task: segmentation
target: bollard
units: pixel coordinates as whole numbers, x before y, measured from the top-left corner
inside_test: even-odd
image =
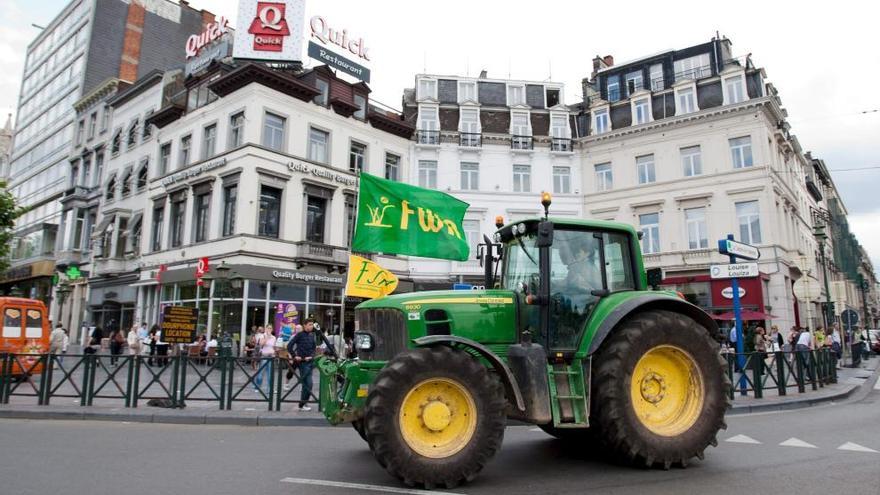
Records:
[[[763,354],[759,352],[753,352],[750,357],[752,361],[754,397],[757,399],[763,398],[763,384],[762,373],[764,364],[763,359]]]
[[[186,408],[185,400],[186,390],[186,379],[188,359],[186,355],[179,355],[180,363],[179,394],[178,392],[179,400],[176,396],[174,400],[178,408]]]
[[[281,407],[283,387],[283,383],[284,367],[280,365],[281,361],[279,358],[275,358],[279,361],[279,366],[277,366],[276,380],[273,388],[276,393],[274,402],[276,411],[280,411]]]
[[[818,372],[815,351],[808,351],[808,358],[810,366],[811,373],[810,374],[811,387],[813,391],[818,390],[817,379]]]
[[[8,392],[7,390],[8,384],[11,380],[11,366],[8,365],[9,361],[9,353],[0,354],[0,404],[8,404]]]
[[[130,399],[130,407],[135,408],[137,407],[138,401],[140,394],[139,386],[140,380],[140,370],[142,363],[142,359],[141,355],[135,355],[132,366],[133,370],[132,377],[132,390],[133,392]]]
[[[785,354],[781,351],[776,351],[775,355],[777,378],[777,387],[779,396],[786,396],[786,389],[787,382],[785,374]]]
[[[798,389],[799,393],[805,393],[805,384],[804,375],[805,371],[804,360],[804,351],[796,351],[795,359],[797,372],[796,376]]]
[[[49,391],[47,385],[50,384],[53,365],[53,362],[55,355],[53,354],[46,353],[41,355],[39,359],[43,365],[40,374],[40,386],[38,392],[38,405],[48,405],[48,393]]]

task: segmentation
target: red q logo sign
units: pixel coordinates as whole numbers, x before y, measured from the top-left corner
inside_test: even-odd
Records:
[[[256,16],[247,32],[254,35],[254,42],[253,49],[256,51],[267,51],[280,52],[283,48],[284,37],[290,35],[290,31],[285,17],[285,3],[263,2],[258,2]]]

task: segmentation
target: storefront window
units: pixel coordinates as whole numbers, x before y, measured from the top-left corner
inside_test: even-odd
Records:
[[[309,287],[310,295],[309,300],[311,303],[334,304],[341,304],[341,291],[338,289],[332,289],[313,287]]]
[[[179,289],[179,293],[178,300],[195,300],[197,296],[196,291],[197,286],[196,286],[195,282],[187,282],[178,284]]]
[[[175,288],[174,284],[171,284],[162,286],[162,290],[161,301],[174,301],[174,294]]]
[[[255,281],[253,280],[249,282],[249,287],[248,298],[250,299],[265,300],[267,291],[267,282],[263,281]]]
[[[266,308],[266,302],[249,302],[247,308],[247,322],[246,327],[249,334],[251,327],[256,326],[265,326],[267,313]]]
[[[682,293],[687,301],[700,307],[705,309],[711,307],[710,282],[692,282],[688,283],[664,285],[661,287],[664,289],[677,291]]]
[[[272,282],[270,297],[274,301],[279,301],[304,302],[306,299],[306,287],[301,285],[284,284]]]

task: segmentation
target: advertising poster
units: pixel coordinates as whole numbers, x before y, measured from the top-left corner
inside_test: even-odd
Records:
[[[299,323],[299,313],[294,303],[277,303],[275,309],[274,328],[277,336],[284,342],[289,341],[293,334],[295,325]]]

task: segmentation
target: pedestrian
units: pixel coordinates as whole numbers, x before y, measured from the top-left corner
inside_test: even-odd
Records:
[[[755,329],[754,341],[755,351],[762,354],[761,355],[762,358],[766,357],[767,348],[768,344],[768,340],[766,334],[766,330],[760,326]]]
[[[161,366],[167,366],[169,361],[168,356],[169,343],[162,341],[162,335],[163,333],[161,327],[155,324],[156,332],[155,336],[156,342],[155,342],[158,365]]]
[[[64,340],[65,334],[62,324],[58,323],[55,327],[50,336],[49,353],[55,355],[59,354],[62,348]]]
[[[63,340],[61,351],[62,352],[62,356],[58,358],[58,360],[59,364],[63,363],[63,356],[67,353],[69,345],[69,332],[67,329],[63,329],[65,334]]]
[[[264,376],[268,376],[268,390],[271,394],[274,378],[271,365],[275,355],[275,346],[276,338],[271,332],[271,327],[267,327],[270,329],[265,332],[261,341],[260,354],[262,359],[259,369],[255,377],[255,391],[261,391]]]
[[[111,359],[110,362],[111,366],[116,366],[118,361],[118,356],[122,354],[122,349],[126,341],[125,335],[124,337],[122,330],[114,327],[110,332],[109,338],[110,342]]]
[[[103,337],[103,330],[99,327],[94,327],[89,338],[88,344],[83,351],[86,354],[93,354],[97,353],[100,348]]]
[[[813,337],[807,328],[800,332],[795,348],[799,357],[802,361],[808,378],[812,382],[812,371],[810,365],[810,352],[812,348],[813,341]]]
[[[158,336],[157,334],[159,329],[158,325],[154,324],[151,328],[148,333],[149,355],[148,366],[153,366],[156,364],[155,357],[157,353],[157,344]]]
[[[149,330],[146,322],[142,322],[138,330],[138,337],[142,344],[141,348],[145,347],[149,342]]]
[[[777,352],[782,351],[785,341],[777,325],[772,325],[771,328],[770,334],[768,338],[771,352]]]
[[[315,322],[311,317],[305,323],[303,327],[303,331],[298,333],[293,337],[288,345],[288,352],[292,357],[294,365],[298,368],[301,386],[301,393],[298,411],[311,411],[311,408],[307,404],[311,397],[313,361],[317,347],[314,334]],[[292,378],[292,373],[288,373]]]
[[[813,349],[818,350],[823,348],[825,344],[825,329],[822,327],[818,327],[813,333]]]
[[[257,370],[261,363],[261,359],[260,361],[262,347],[264,336],[265,338],[263,326],[258,326],[255,331],[253,335],[253,347],[251,355],[252,357],[251,364],[253,370]]]
[[[142,344],[141,340],[139,336],[139,329],[137,325],[136,325],[131,328],[128,334],[127,338],[127,342],[129,350],[129,354],[132,356],[136,356],[140,353]]]

